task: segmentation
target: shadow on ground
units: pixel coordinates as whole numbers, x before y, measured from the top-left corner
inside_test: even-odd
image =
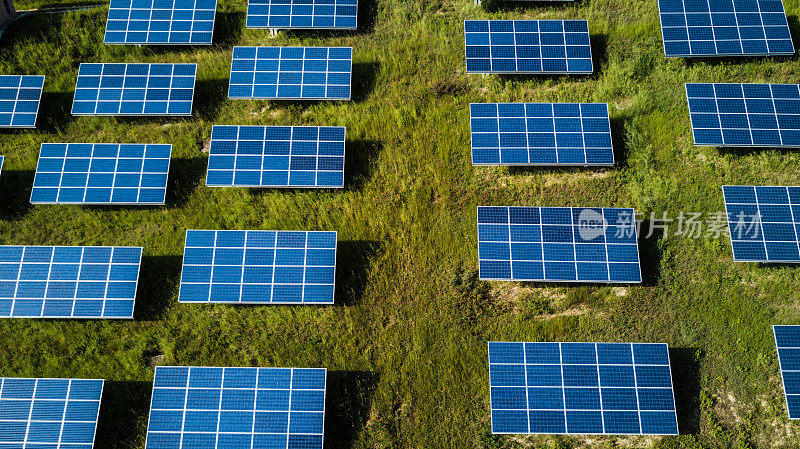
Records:
[[[696,434],[700,432],[700,395],[701,389],[700,366],[703,355],[699,348],[670,348],[669,352],[672,375],[672,381],[675,386],[674,391],[679,430],[679,434]]]
[[[370,277],[368,273],[372,259],[379,254],[381,247],[380,243],[376,241],[340,241],[337,246],[336,285],[335,304],[345,306],[352,306],[360,302],[366,288],[367,281]]]
[[[334,448],[342,448],[353,447],[359,432],[369,420],[372,398],[380,376],[376,373],[368,371],[330,371],[327,378],[325,436],[325,447]]]
[[[104,385],[96,434],[95,447],[108,449],[138,447],[144,447],[144,443],[152,388],[152,383],[143,381],[106,381]]]
[[[136,299],[134,316],[137,321],[154,321],[159,319],[169,307],[172,300],[177,294],[179,288],[182,265],[182,256],[174,255],[167,255],[163,256],[142,256]]]

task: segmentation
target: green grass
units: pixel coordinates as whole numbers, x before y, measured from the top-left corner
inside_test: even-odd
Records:
[[[213,47],[207,49],[103,46],[106,7],[57,15],[29,15],[11,25],[0,46],[0,74],[45,74],[47,78],[37,131],[0,132],[0,150],[6,157],[0,184],[0,244],[133,245],[145,247],[135,321],[0,320],[0,376],[100,377],[108,379],[98,434],[97,448],[143,448],[152,376],[151,357],[164,354],[164,364],[326,367],[330,369],[326,448],[572,448],[583,447],[796,448],[800,426],[787,420],[770,325],[800,321],[800,274],[795,267],[733,263],[727,237],[640,239],[645,284],[625,288],[477,282],[476,205],[626,206],[648,214],[722,211],[721,185],[743,183],[800,185],[800,160],[795,152],[724,150],[693,146],[683,88],[685,81],[798,82],[798,58],[730,58],[700,62],[664,58],[655,1],[585,0],[570,4],[476,8],[471,1],[362,1],[358,32],[284,32],[272,40],[267,32],[244,29],[245,1],[220,1]],[[503,437],[490,435],[486,340],[666,341],[671,348],[682,437]],[[184,234],[186,228],[337,230],[340,239],[335,307],[238,307],[179,305],[177,299]],[[468,103],[490,101],[607,102],[610,106],[617,161],[614,169],[515,169],[470,166]],[[205,143],[213,124],[305,124],[347,126],[346,188],[340,191],[291,191],[205,188]],[[167,204],[161,208],[32,206],[27,202],[41,142],[128,142],[171,143],[174,149]],[[485,77],[465,75],[462,21],[466,18],[587,18],[593,35],[596,75],[571,77]],[[226,93],[232,45],[326,45],[354,47],[354,102],[310,103],[227,100]],[[79,62],[198,62],[194,117],[186,119],[74,117],[69,114]],[[795,38],[798,34],[799,0],[784,1]],[[18,10],[46,5],[38,0],[17,1]]]

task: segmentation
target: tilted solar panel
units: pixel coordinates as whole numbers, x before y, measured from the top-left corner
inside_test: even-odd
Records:
[[[211,45],[216,11],[216,0],[111,0],[106,29],[104,43],[109,44]]]
[[[676,435],[678,430],[667,344],[627,343],[563,343],[489,342],[489,360],[491,396],[492,432],[498,434],[575,434]]]
[[[466,65],[467,73],[547,74],[558,74],[565,73],[588,74],[593,72],[593,67],[588,26],[588,21],[582,20],[465,20]]]
[[[333,304],[334,298],[337,233],[324,231],[239,231],[187,230],[179,301],[189,303],[285,304]]]
[[[723,84],[687,83],[686,89],[695,145],[733,146],[746,147],[800,147],[800,84],[745,84],[733,83]]]
[[[723,186],[723,190],[733,254],[735,261],[750,261],[796,263],[800,262],[800,252],[798,238],[798,231],[800,224],[800,187],[766,186]]]
[[[308,100],[350,100],[351,89],[352,49],[348,47],[234,47],[229,90],[229,99],[285,99]]]
[[[4,158],[5,158],[4,156],[0,156],[0,173],[2,172],[2,168],[4,163]]]
[[[607,104],[596,103],[482,103],[470,105],[471,121],[472,160],[474,165],[593,165],[606,166],[615,164]]]
[[[794,55],[794,48],[782,2],[781,0],[659,0],[660,19],[665,53],[667,57],[695,57],[749,55]]]
[[[357,29],[358,0],[249,0],[248,4],[246,24],[247,28],[282,29]]]
[[[214,125],[212,132],[206,185],[211,186],[314,188],[327,187],[344,187],[344,177],[345,127],[283,126],[220,126]]]
[[[157,366],[155,370],[153,390],[147,434],[146,449],[194,448],[219,449],[263,448],[268,449],[321,449],[323,445],[326,383],[327,370],[323,368],[277,368],[189,367]]]
[[[164,116],[191,116],[197,64],[148,64],[144,63],[122,64],[81,63],[79,70],[72,110],[72,115]]]
[[[36,121],[45,77],[36,75],[0,75],[0,128],[35,128]]]
[[[142,252],[141,247],[100,247],[0,246],[0,318],[91,318],[132,319]]]
[[[782,325],[775,325],[773,328],[778,355],[780,369],[788,411],[789,419],[800,419],[800,326]]]
[[[10,378],[0,378],[0,446],[9,449],[91,449],[94,442],[104,381],[100,379],[11,378]]]
[[[641,283],[635,214],[634,209],[614,208],[521,207],[483,207],[478,207],[479,277],[484,280],[544,281],[553,282]]]
[[[31,196],[31,204],[123,204],[134,205],[165,204],[167,181],[172,146],[168,144],[140,144],[42,143]]]

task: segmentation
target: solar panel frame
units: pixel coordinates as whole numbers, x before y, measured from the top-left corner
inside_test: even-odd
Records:
[[[55,246],[24,246],[2,245],[0,249],[0,318],[91,319],[132,319],[134,310],[141,265],[143,247]],[[134,265],[136,274],[135,279],[125,279],[132,276],[123,269]],[[132,250],[135,262],[125,262],[125,258],[131,256]],[[65,296],[73,283],[75,291],[69,296]],[[123,261],[114,262],[115,257],[122,257]],[[108,250],[108,261],[104,260]],[[110,279],[115,275],[120,279]]]
[[[217,2],[217,0],[169,0],[172,6],[167,8],[164,0],[149,0],[149,7],[134,7],[134,3],[138,6],[146,6],[142,0],[112,0],[110,5],[104,39],[104,44],[136,45],[212,45]],[[187,20],[184,16],[176,20],[176,15],[182,16],[187,14],[191,15]],[[210,18],[198,19],[198,15],[210,15]],[[132,15],[142,16],[131,20]],[[201,8],[197,8],[200,2],[204,3]],[[210,25],[210,29],[205,30],[201,29]],[[169,17],[165,19],[166,12],[169,12]],[[156,3],[163,7],[155,8]],[[143,18],[146,11],[147,19]],[[166,23],[168,29],[163,29]]]
[[[96,436],[97,425],[105,379],[47,378],[22,378],[0,377],[0,401],[6,404],[4,415],[0,420],[0,432],[6,447],[18,447],[22,449],[41,447],[50,447],[54,449],[85,448],[93,447]],[[68,414],[80,418],[92,418],[90,409],[86,409],[86,404],[97,405],[92,419],[66,419]],[[81,384],[97,389],[97,382],[100,388],[96,391],[85,391]],[[58,414],[59,403],[63,400],[63,410]],[[13,436],[22,433],[23,439],[15,440]],[[7,417],[20,413],[20,418],[15,419]],[[91,439],[85,438],[87,431],[91,431]],[[40,397],[40,387],[45,389]],[[66,391],[62,386],[66,381]],[[13,407],[15,403],[19,403],[19,407]]]
[[[615,162],[610,121],[607,104],[603,103],[471,103],[470,110],[472,161],[473,165],[532,166],[613,166]]]
[[[773,325],[773,335],[776,346],[776,352],[778,356],[779,369],[786,403],[788,416],[790,420],[796,420],[800,419],[800,369],[800,326],[794,325]]]
[[[539,342],[507,342],[489,341],[487,345],[490,376],[490,403],[493,434],[558,434],[581,435],[675,435],[679,433],[668,345],[664,343]],[[632,389],[636,400],[635,408],[624,408],[624,391],[618,396],[611,394],[611,390],[627,390],[629,397]],[[599,413],[600,431],[580,426],[588,423],[580,420]],[[666,363],[659,363],[641,350],[660,348]],[[660,367],[663,378],[665,366],[669,386],[657,386],[657,371],[644,367]],[[607,427],[630,424],[631,413],[636,413],[636,430],[611,429]],[[647,390],[667,390],[671,393],[667,398],[643,395]],[[672,418],[669,423],[662,419],[661,424],[669,424],[669,429],[663,426],[654,427],[656,414],[664,418]],[[522,431],[514,426],[512,420],[524,420],[528,431]],[[671,404],[661,409],[652,406],[668,399]],[[580,354],[591,346],[593,360],[586,359],[588,353]],[[517,389],[525,389],[525,397],[516,397]],[[520,367],[515,372],[511,369],[504,372],[501,367]],[[588,390],[597,390],[596,403],[592,391]],[[621,354],[627,345],[630,352]],[[510,395],[500,393],[509,388]],[[601,363],[601,347],[605,363]],[[611,407],[605,407],[606,398]],[[522,383],[514,377],[525,379]],[[582,405],[572,407],[568,403]],[[495,358],[491,355],[494,346]],[[514,404],[514,400],[525,405]],[[556,345],[558,360],[555,359]],[[626,363],[619,363],[622,357]],[[504,416],[497,412],[506,412]],[[622,414],[628,414],[627,420]]]
[[[5,156],[1,155],[0,156],[0,175],[2,174],[2,170],[4,162]]]
[[[358,0],[248,0],[246,27],[253,29],[283,29],[306,30],[357,30],[358,18]],[[277,6],[279,10],[289,7],[289,14],[277,14],[272,11]],[[325,14],[316,10],[321,9],[333,8],[334,14]],[[263,14],[254,14],[264,7],[268,10]],[[311,12],[307,14],[301,14],[305,8],[311,8]],[[343,8],[354,8],[352,14],[347,13]],[[299,10],[296,15],[295,9]],[[328,23],[327,19],[333,21]]]
[[[45,76],[41,75],[0,75],[0,129],[16,129],[35,128],[41,101]],[[21,105],[26,110],[16,111]],[[30,110],[35,105],[35,110]]]

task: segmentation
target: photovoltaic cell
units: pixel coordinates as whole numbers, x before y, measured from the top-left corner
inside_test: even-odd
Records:
[[[780,370],[790,419],[800,419],[800,326],[777,325],[773,327],[779,361]]]
[[[42,143],[30,203],[39,204],[47,203],[60,204],[126,204],[131,205],[164,204],[171,151],[171,144],[140,144]]]
[[[72,115],[165,116],[191,116],[197,64],[148,64],[144,63],[124,64],[81,63],[79,70],[72,110]]]
[[[665,54],[669,57],[693,57],[751,55],[790,55],[795,53],[783,5],[781,0],[659,0],[660,15]]]
[[[216,0],[111,0],[104,42],[111,44],[210,45],[212,41],[216,9]]]
[[[734,261],[747,261],[796,263],[800,262],[800,252],[798,240],[798,229],[800,229],[800,187],[766,186],[723,186],[723,191],[732,246]]]
[[[614,160],[607,104],[599,103],[484,103],[470,105],[471,117],[472,157],[474,165],[614,165]]]
[[[155,374],[146,445],[146,449],[169,449],[192,448],[223,449],[252,448],[277,449],[321,449],[323,445],[326,381],[326,368],[264,368],[170,367],[160,366],[155,368]]]
[[[324,231],[225,231],[187,230],[179,301],[189,303],[283,304],[333,304],[334,294],[337,233]]]
[[[744,147],[800,147],[800,84],[731,84],[686,84],[686,89],[695,145],[731,146]]]
[[[45,77],[36,75],[0,75],[0,128],[35,128],[36,121]]]
[[[479,279],[488,280],[544,281],[551,282],[639,283],[641,279],[634,209],[621,208],[515,207],[478,207]]]
[[[248,5],[246,27],[251,28],[278,29],[357,29],[358,0],[249,0]]]
[[[207,180],[205,184],[212,186],[317,188],[324,187],[344,187],[345,127],[281,126],[214,126],[212,130]]]
[[[18,246],[0,246],[0,318],[132,318],[142,251],[141,247],[88,247]]]
[[[570,73],[588,74],[593,72],[593,67],[587,20],[466,20],[465,25],[466,63],[468,73],[546,74]]]
[[[667,344],[621,343],[557,343],[489,342],[492,431],[496,434],[572,434],[677,435],[678,429]]]
[[[350,100],[352,49],[348,47],[234,47],[229,90],[229,99],[285,99],[308,100]]]
[[[0,378],[0,446],[9,449],[91,449],[94,442],[104,381],[99,379],[10,378]]]

